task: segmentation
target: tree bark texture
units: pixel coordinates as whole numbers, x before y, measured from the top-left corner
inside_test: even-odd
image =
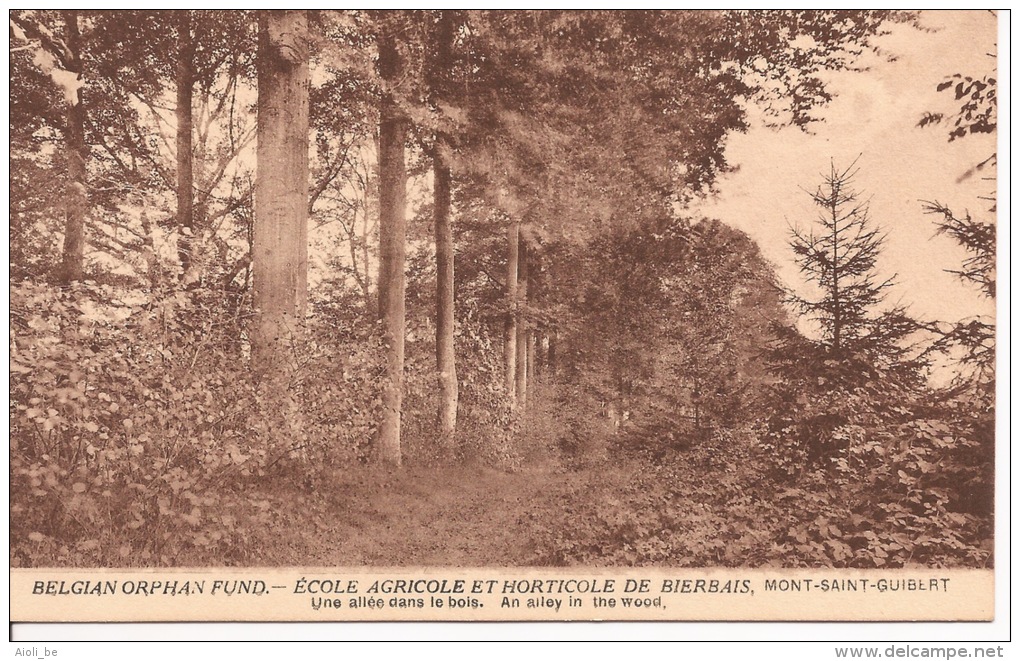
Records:
[[[528,301],[529,260],[530,256],[526,244],[520,238],[517,296],[516,349],[516,398],[518,408],[522,411],[526,410],[529,370],[528,357],[528,342],[529,324],[522,316],[522,312]]]
[[[193,126],[194,56],[190,10],[181,10],[178,14],[178,57],[176,77],[177,97],[176,111],[177,191],[178,256],[181,263],[181,277],[185,279],[192,264],[192,248],[194,229]]]
[[[84,262],[85,226],[88,207],[86,168],[88,149],[85,140],[85,111],[80,88],[75,101],[69,104],[66,113],[65,151],[67,162],[67,182],[64,209],[64,238],[61,260],[57,278],[62,285],[82,279]],[[63,15],[67,36],[67,47],[72,59],[67,69],[81,80],[82,75],[81,38],[78,22],[78,11],[64,10]]]
[[[195,184],[194,163],[192,103],[195,91],[195,47],[192,41],[191,10],[183,9],[177,15],[177,69],[176,73],[177,99],[176,115],[177,127],[177,256],[181,261],[181,275],[184,279],[192,265],[192,245],[195,234]]]
[[[405,237],[406,233],[405,200],[406,191],[405,148],[407,121],[389,90],[381,97],[379,143],[380,217],[379,227],[380,251],[378,286],[379,308],[387,350],[385,375],[382,396],[382,417],[376,441],[376,456],[384,462],[399,466],[401,462],[401,413],[403,389],[405,323]],[[392,35],[383,33],[378,39],[380,75],[387,84],[394,85],[399,81],[402,71],[401,55]]]
[[[440,441],[446,450],[452,449],[456,429],[459,388],[456,366],[455,345],[454,252],[451,219],[452,176],[449,161],[449,141],[441,131],[436,137],[433,158],[434,182],[434,219],[437,268],[436,315],[436,352],[439,392],[438,419]],[[451,11],[444,10],[438,23],[433,86],[433,92],[441,97],[443,78],[451,68],[450,51],[453,36],[453,25]]]
[[[527,339],[527,365],[528,369],[527,374],[528,388],[531,389],[534,385],[539,372],[539,366],[537,360],[537,331],[533,330],[528,330]]]
[[[505,384],[510,402],[511,409],[516,408],[517,315],[518,270],[519,266],[519,242],[520,228],[518,223],[512,223],[507,229],[507,259],[506,290],[508,310],[508,315],[505,324],[504,350]]]
[[[253,359],[260,369],[277,370],[305,313],[307,298],[307,228],[309,104],[309,82],[307,20],[304,11],[270,11],[260,15],[258,71],[257,170],[255,189],[255,219],[253,253],[253,287],[257,318],[253,341]]]
[[[456,425],[459,389],[456,368],[454,327],[455,323],[454,280],[454,251],[451,222],[451,172],[443,150],[446,145],[439,145],[436,150],[434,161],[434,201],[437,272],[437,300],[436,350],[439,387],[439,408],[438,413],[440,437],[446,447],[452,446]]]

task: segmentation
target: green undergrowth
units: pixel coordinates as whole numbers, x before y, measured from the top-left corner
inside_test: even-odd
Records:
[[[752,435],[728,433],[726,450],[709,440],[665,453],[658,460],[612,450],[606,460],[578,465],[561,460],[499,468],[472,461],[443,466],[411,464],[398,469],[359,465],[322,471],[311,477],[281,475],[274,480],[237,485],[246,508],[218,509],[217,518],[233,521],[231,532],[212,546],[167,544],[163,552],[143,554],[129,543],[63,549],[47,548],[46,542],[33,542],[60,565],[101,566],[598,566],[845,566],[874,567],[925,564],[936,566],[980,566],[988,564],[988,547],[963,538],[958,554],[945,539],[916,537],[861,516],[857,501],[840,500],[847,492],[824,487],[822,479],[779,490],[765,474],[754,478],[755,447]]]
[[[778,482],[768,472],[768,462],[753,432],[723,432],[685,448],[666,452],[658,462],[640,456],[620,457],[606,465],[600,477],[601,488],[576,499],[545,527],[535,564],[635,566],[845,567],[876,568],[912,566],[985,567],[992,565],[991,518],[947,509],[942,501],[944,486],[916,466],[915,449],[869,480],[848,479],[841,462],[801,475],[797,481]]]

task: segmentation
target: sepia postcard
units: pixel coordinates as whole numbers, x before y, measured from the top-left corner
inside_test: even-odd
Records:
[[[1010,475],[996,444],[996,328],[999,24],[1009,18],[986,10],[63,10],[9,11],[10,622],[991,622],[997,618],[996,575],[1008,570],[1001,492]]]

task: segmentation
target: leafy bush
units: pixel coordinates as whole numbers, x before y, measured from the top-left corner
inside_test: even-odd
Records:
[[[289,384],[302,423],[300,437],[288,437],[268,422],[278,410],[261,378],[249,369],[243,337],[244,315],[212,296],[190,291],[148,296],[89,283],[65,290],[44,285],[19,283],[11,289],[11,560],[14,565],[70,564],[143,565],[242,561],[256,549],[252,533],[271,525],[278,499],[261,486],[264,480],[307,475],[311,467],[355,460],[372,434],[378,400],[372,386],[378,373],[370,342],[361,342],[345,353],[316,339],[312,331],[300,342]]]
[[[847,449],[831,466],[802,471],[791,477],[778,474],[769,464],[772,451],[751,432],[717,431],[711,438],[656,464],[640,454],[620,455],[600,473],[599,489],[581,493],[563,505],[562,515],[537,542],[536,564],[635,566],[746,566],[821,567],[986,566],[991,560],[991,517],[988,509],[973,513],[961,509],[969,500],[964,496],[989,478],[990,466],[981,460],[983,443],[944,421],[916,415],[910,422],[889,425],[874,433],[845,426],[838,429],[849,438]],[[953,410],[952,405],[941,402],[939,410]]]
[[[779,539],[779,548],[792,557],[811,558],[836,566],[900,566],[911,564],[978,566],[990,561],[992,521],[992,416],[986,412],[983,424],[974,402],[952,394],[914,394],[882,382],[848,392],[834,390],[815,397],[801,396],[799,411],[774,415],[762,433],[758,459],[780,493],[778,504],[789,509],[788,529]]]

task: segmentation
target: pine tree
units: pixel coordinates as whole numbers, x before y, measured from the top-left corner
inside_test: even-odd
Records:
[[[936,216],[937,233],[950,237],[969,253],[959,269],[949,270],[965,283],[977,286],[986,299],[994,301],[996,289],[996,199],[994,187],[995,175],[984,174],[984,179],[992,185],[992,190],[980,198],[990,203],[985,213],[974,216],[968,211],[961,213],[936,200],[923,203],[924,212]],[[941,113],[926,113],[918,125],[922,127],[952,120],[948,138],[950,142],[973,134],[994,133],[997,129],[997,78],[995,72],[980,76],[958,73],[948,77],[936,87],[941,92],[952,92],[959,107],[955,114],[948,117]],[[990,398],[994,391],[995,351],[995,321],[983,315],[958,321],[940,329],[941,336],[933,348],[944,351],[962,350],[960,364],[966,377],[982,387]],[[988,156],[960,176],[961,181],[997,166],[997,152],[993,152]]]
[[[868,202],[863,200],[851,184],[858,171],[855,162],[845,169],[838,169],[833,163],[823,183],[811,196],[819,211],[817,228],[806,233],[798,229],[793,230],[790,244],[795,253],[801,274],[821,290],[821,296],[814,299],[792,294],[789,298],[802,314],[814,320],[820,327],[822,358],[829,365],[852,367],[851,371],[869,370],[880,365],[887,367],[896,366],[907,360],[908,350],[905,340],[918,327],[900,306],[882,313],[876,310],[885,298],[886,291],[895,284],[895,275],[881,280],[877,274],[877,262],[886,237],[871,220]]]
[[[775,452],[776,464],[789,475],[812,463],[835,458],[848,448],[857,429],[871,428],[899,415],[904,402],[923,385],[924,356],[910,343],[910,336],[921,328],[902,307],[880,310],[888,289],[895,284],[895,275],[882,279],[877,275],[877,264],[886,235],[871,221],[868,204],[851,185],[857,172],[856,161],[844,170],[832,165],[821,186],[810,196],[819,210],[817,227],[809,232],[794,229],[790,243],[805,280],[819,287],[819,296],[812,298],[790,294],[788,299],[802,315],[818,323],[820,338],[807,337],[793,327],[777,325],[774,331],[777,338],[766,355],[770,370],[779,380],[775,386],[766,444]]]

